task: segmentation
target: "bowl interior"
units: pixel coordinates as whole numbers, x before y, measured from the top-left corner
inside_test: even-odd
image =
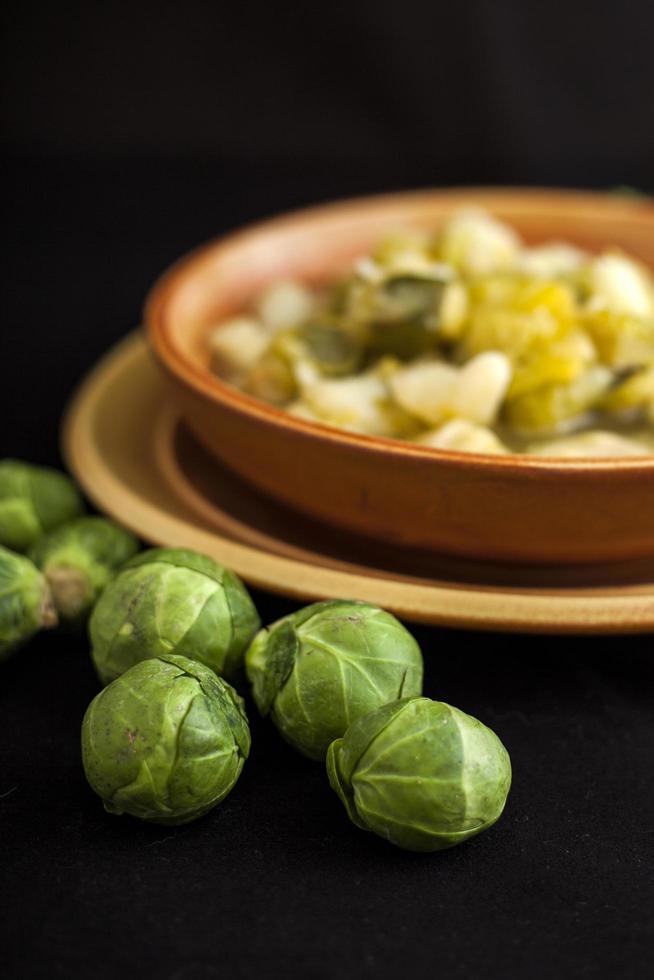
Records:
[[[278,426],[304,431],[397,456],[410,454],[443,459],[468,467],[483,464],[501,469],[572,471],[582,469],[654,471],[654,456],[583,459],[514,455],[491,456],[432,448],[402,441],[360,434],[297,418],[222,381],[210,370],[207,333],[223,319],[241,310],[269,283],[288,277],[315,284],[330,281],[351,267],[353,260],[368,253],[384,234],[406,228],[436,230],[451,213],[463,207],[481,207],[518,230],[527,245],[555,241],[571,243],[592,252],[613,249],[623,250],[654,269],[654,203],[650,198],[560,190],[472,190],[453,189],[395,194],[345,201],[283,215],[246,228],[198,248],[167,271],[151,291],[146,304],[145,320],[155,353],[178,382],[210,402],[217,402]]]
[[[181,260],[158,281],[148,298],[145,317],[150,338],[159,357],[173,374],[206,396],[282,420],[286,425],[323,429],[325,427],[294,418],[227,385],[210,372],[207,332],[224,318],[244,308],[266,284],[284,278],[295,278],[314,285],[328,281],[347,269],[355,258],[365,254],[385,234],[403,228],[434,230],[456,209],[468,206],[482,207],[516,228],[528,244],[562,240],[595,252],[607,248],[623,249],[654,269],[654,204],[650,199],[569,191],[525,190],[455,190],[402,193],[342,202],[295,212],[254,225],[203,246]],[[502,466],[514,460],[526,465],[524,456],[502,457]],[[395,442],[363,436],[363,441],[389,445]],[[611,466],[634,465],[633,461],[611,460]],[[423,452],[444,453],[419,447]],[[540,460],[534,466],[550,465]]]

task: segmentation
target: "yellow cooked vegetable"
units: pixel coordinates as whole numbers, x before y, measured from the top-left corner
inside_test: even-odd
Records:
[[[212,368],[220,377],[300,418],[372,435],[421,441],[430,446],[473,452],[530,452],[565,455],[619,455],[654,450],[654,279],[651,271],[633,258],[613,249],[594,256],[568,242],[523,243],[516,231],[480,210],[469,209],[450,215],[435,233],[413,228],[399,229],[382,239],[369,255],[360,255],[341,279],[317,289],[287,279],[267,286],[250,309],[218,326],[208,338]]]
[[[598,365],[591,368],[567,385],[548,385],[516,398],[507,403],[505,410],[505,418],[509,425],[519,432],[527,433],[534,432],[550,433],[565,432],[578,425],[609,389],[612,378],[611,372],[605,367]]]

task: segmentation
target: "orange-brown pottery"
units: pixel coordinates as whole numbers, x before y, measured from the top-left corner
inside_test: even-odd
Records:
[[[436,228],[448,213],[465,205],[480,205],[515,226],[529,243],[555,239],[569,241],[591,250],[618,246],[654,268],[654,205],[650,200],[569,191],[456,189],[397,194],[332,204],[272,219],[203,246],[171,268],[157,283],[146,300],[145,321],[151,346],[170,379],[170,391],[195,435],[210,451],[254,485],[299,510],[358,533],[447,554],[523,562],[562,563],[622,560],[654,555],[654,457],[587,460],[557,460],[515,455],[489,456],[440,450],[405,442],[350,433],[297,418],[241,392],[216,378],[210,371],[206,337],[210,327],[241,308],[268,283],[288,276],[316,284],[331,279],[387,232],[403,227]]]

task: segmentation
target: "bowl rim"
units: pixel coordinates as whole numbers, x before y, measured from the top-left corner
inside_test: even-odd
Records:
[[[499,473],[512,470],[527,474],[583,475],[595,472],[654,476],[654,456],[576,458],[572,457],[539,456],[515,453],[488,454],[432,447],[398,439],[355,432],[299,417],[244,392],[222,380],[185,353],[172,338],[167,314],[171,300],[179,285],[191,271],[235,246],[247,244],[261,234],[285,230],[349,212],[369,213],[395,202],[430,200],[483,202],[515,205],[528,198],[531,207],[547,210],[554,198],[568,198],[576,211],[590,214],[597,210],[614,211],[616,220],[629,216],[651,226],[654,235],[654,198],[565,188],[456,186],[444,188],[427,188],[345,198],[295,209],[251,222],[208,240],[184,254],[163,271],[146,294],[143,317],[147,338],[156,357],[169,374],[202,397],[279,429],[289,429],[325,442],[336,442],[365,452],[399,459],[408,457],[445,463],[457,468]]]

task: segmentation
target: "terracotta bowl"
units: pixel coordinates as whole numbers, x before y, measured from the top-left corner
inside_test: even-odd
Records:
[[[409,226],[435,229],[448,213],[467,204],[481,205],[519,229],[526,241],[566,240],[595,251],[608,245],[622,248],[654,267],[654,204],[649,200],[573,192],[530,190],[454,190],[396,194],[337,203],[294,213],[260,223],[199,248],[168,270],[149,293],[144,317],[151,346],[170,379],[170,393],[197,437],[209,450],[254,485],[290,505],[324,521],[363,534],[447,554],[523,562],[558,563],[605,561],[654,556],[654,457],[574,461],[510,455],[498,457],[432,449],[400,441],[354,434],[295,418],[221,382],[209,371],[206,338],[210,326],[239,309],[269,282],[289,276],[313,283],[329,280],[388,231]]]

